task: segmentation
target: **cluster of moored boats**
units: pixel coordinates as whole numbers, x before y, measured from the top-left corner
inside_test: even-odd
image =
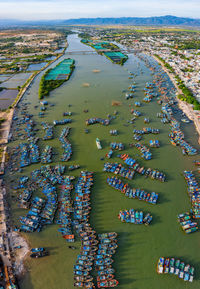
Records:
[[[191,201],[193,213],[196,219],[200,219],[200,188],[198,183],[194,175],[191,171],[184,171],[184,177],[187,183],[188,191],[189,196]]]
[[[186,264],[182,261],[178,259],[177,260],[174,258],[168,258],[160,257],[157,266],[157,273],[160,274],[173,274],[177,276],[185,281],[193,282],[194,276],[194,267],[190,266],[189,264],[185,265]]]
[[[113,150],[120,150],[118,151],[124,150],[124,144],[120,142],[121,143],[113,142],[111,143],[110,144],[110,148]]]
[[[81,287],[91,289],[95,288],[93,280],[91,273],[94,267],[97,272],[97,284],[98,288],[114,287],[118,285],[118,281],[113,277],[114,269],[111,268],[111,264],[113,263],[112,256],[115,252],[116,247],[117,249],[116,238],[117,234],[113,233],[101,234],[97,236],[96,232],[93,230],[89,222],[89,216],[91,208],[90,205],[90,189],[93,184],[93,173],[89,172],[82,171],[75,187],[74,214],[73,213],[74,219],[73,223],[75,229],[81,240],[82,244],[80,253],[77,257],[76,263],[74,266],[74,281],[75,279],[74,287]]]
[[[97,118],[91,118],[86,120],[86,125],[90,125],[97,124],[98,123],[106,126],[110,124],[110,120],[109,119]]]
[[[45,132],[45,134],[43,138],[43,140],[48,140],[53,139],[53,126],[52,126],[49,124],[45,122],[42,122],[41,124]]]
[[[108,177],[107,180],[107,184],[116,189],[120,191],[126,196],[130,198],[139,199],[137,200],[145,201],[152,204],[156,204],[158,200],[158,194],[154,192],[150,193],[148,193],[143,190],[139,189],[131,188],[127,183],[125,184],[119,179],[116,177]]]
[[[144,158],[146,160],[150,160],[152,158],[152,154],[149,149],[150,148],[148,148],[144,145],[138,142],[135,144],[135,146],[141,153],[142,158]]]
[[[118,135],[118,131],[115,129],[109,131],[110,133],[110,135],[114,136]]]
[[[150,147],[157,148],[161,147],[160,146],[160,145],[159,141],[155,139],[156,140],[150,140],[149,143]]]
[[[152,221],[152,216],[148,212],[145,216],[143,212],[144,211],[138,211],[131,208],[132,209],[126,210],[120,210],[118,217],[122,222],[130,223],[135,224],[142,224],[149,225]]]
[[[180,224],[183,231],[187,234],[194,232],[196,232],[198,230],[198,226],[197,222],[194,222],[194,215],[192,211],[192,213],[186,212],[187,213],[179,214],[178,216],[178,220]]]
[[[70,143],[67,138],[67,135],[68,137],[70,131],[70,127],[67,127],[63,129],[59,138],[59,139],[62,144],[62,146],[64,150],[61,160],[62,161],[67,161],[71,158],[72,152],[72,147]]]
[[[56,222],[59,226],[59,227],[58,231],[61,233],[63,238],[68,242],[74,242],[74,235],[72,229],[72,224],[73,202],[71,196],[71,192],[73,188],[72,181],[75,177],[65,176],[64,175],[58,200],[58,212]]]
[[[134,159],[127,154],[122,154],[117,156],[117,157],[121,158],[127,165],[138,173],[144,175],[146,176],[144,177],[149,177],[153,179],[159,180],[163,182],[167,179],[166,178],[165,174],[157,170],[153,169],[150,168],[146,169],[145,168],[140,166],[135,159]]]
[[[20,157],[20,167],[22,168],[30,165],[31,164],[38,163],[40,160],[39,148],[37,144],[33,141],[29,143],[31,144],[23,143],[19,144],[19,146],[15,148],[18,149],[19,149]]]
[[[42,247],[37,247],[39,248],[32,248],[31,251],[30,257],[33,258],[39,258],[49,255],[49,253],[46,249]]]
[[[189,144],[189,143],[185,141],[184,137],[184,133],[180,130],[180,126],[178,122],[175,120],[174,120],[170,122],[171,128],[171,132],[169,135],[171,144],[177,146],[179,145],[181,147],[183,155],[187,155],[186,154],[190,156],[198,154],[197,153],[197,149],[196,149]]]
[[[147,82],[145,86],[144,91],[145,97],[143,98],[143,102],[147,103],[151,102],[151,101],[153,98],[154,97],[158,96],[157,95],[154,91],[154,84],[149,82]]]
[[[62,120],[54,120],[53,122],[54,126],[60,125],[64,125],[72,122],[72,120],[70,119],[64,119]]]
[[[104,166],[103,171],[109,172],[120,175],[120,176],[131,180],[131,178],[132,180],[135,173],[135,171],[130,169],[128,169],[123,166],[119,163],[112,163],[106,162],[108,163],[104,163]]]
[[[41,155],[41,162],[42,164],[51,163],[52,161],[52,147],[48,145],[46,145]]]
[[[144,127],[142,130],[134,129],[133,132],[134,133],[141,135],[146,134],[159,134],[160,132],[160,130],[155,128],[148,127]]]

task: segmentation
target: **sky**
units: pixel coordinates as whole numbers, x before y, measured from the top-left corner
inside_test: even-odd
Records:
[[[19,19],[23,20],[56,19],[84,18],[97,17],[141,17],[156,16],[171,15],[183,17],[200,18],[200,0],[123,0],[125,1],[119,0],[0,0],[0,19]]]

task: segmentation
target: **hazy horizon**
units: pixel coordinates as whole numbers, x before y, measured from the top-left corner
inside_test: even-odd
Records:
[[[200,4],[199,0],[146,0],[142,0],[138,2],[138,0],[127,0],[123,2],[118,0],[102,0],[98,2],[93,0],[56,0],[58,1],[50,0],[31,0],[27,1],[23,0],[0,0],[0,19],[33,20],[55,20],[76,18],[117,17],[147,17],[171,15],[180,17],[199,18]]]

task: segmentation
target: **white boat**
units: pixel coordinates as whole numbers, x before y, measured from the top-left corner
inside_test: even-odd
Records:
[[[96,143],[97,147],[99,150],[102,149],[102,148],[99,138],[96,138]]]

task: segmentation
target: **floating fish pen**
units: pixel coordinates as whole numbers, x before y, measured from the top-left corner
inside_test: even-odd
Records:
[[[199,184],[198,184],[194,175],[191,171],[184,171],[184,177],[187,183],[188,191],[189,196],[192,204],[192,208],[194,216],[196,219],[200,219],[200,189]]]
[[[44,135],[43,140],[48,140],[53,139],[53,126],[49,125],[48,123],[42,122],[41,124],[45,132],[45,137]]]
[[[144,215],[143,211],[137,211],[133,209],[128,209],[130,210],[120,210],[118,217],[122,222],[124,222],[134,224],[138,224],[138,225],[142,224],[149,225],[152,221],[152,216],[148,212],[144,217]]]
[[[48,145],[46,146],[45,147],[41,155],[41,163],[45,164],[47,163],[51,163],[52,161],[52,147]]]
[[[106,126],[110,124],[110,120],[109,119],[97,118],[91,118],[86,120],[86,125],[89,125],[98,124],[98,123],[103,125]]]
[[[189,234],[197,231],[198,230],[198,226],[197,222],[194,222],[194,216],[193,212],[191,213],[185,212],[187,213],[179,214],[178,216],[178,220],[183,231],[187,234]]]
[[[156,204],[158,200],[158,194],[154,192],[150,193],[145,192],[144,190],[140,189],[131,188],[128,184],[124,184],[121,180],[116,177],[108,177],[107,180],[107,184],[116,189],[120,191],[126,196],[130,198],[137,199],[143,201],[145,201],[152,204]]]
[[[112,142],[111,144],[110,142],[110,148],[113,150],[119,150],[120,151],[125,149],[123,148],[125,148],[123,143]]]
[[[75,177],[65,176],[63,179],[63,184],[62,182],[60,194],[58,200],[58,215],[56,221],[56,222],[59,226],[59,227],[58,231],[61,233],[63,238],[68,242],[74,242],[74,235],[72,231],[72,221],[73,203],[71,197],[71,192],[73,188],[72,182],[71,182],[74,178]]]
[[[65,119],[58,121],[59,120],[54,120],[53,122],[54,126],[60,125],[64,125],[72,122],[72,120],[70,119]]]
[[[116,156],[120,158],[127,164],[125,165],[127,165],[131,168],[135,170],[136,172],[140,174],[145,175],[145,177],[149,177],[153,179],[159,180],[163,182],[167,179],[166,178],[165,174],[155,169],[150,169],[152,168],[145,169],[145,168],[140,166],[135,159],[134,159],[127,154],[123,154]]]
[[[169,134],[170,142],[173,144],[171,145],[178,146],[178,145],[181,147],[183,155],[185,155],[192,156],[197,154],[197,150],[184,140],[184,133],[180,130],[180,126],[178,122],[176,120],[172,120],[170,124],[171,128],[171,133]]]
[[[186,264],[182,261],[178,259],[177,260],[174,258],[168,258],[160,257],[157,266],[157,273],[160,274],[173,274],[177,276],[181,279],[185,281],[193,282],[194,276],[194,267],[190,266],[189,264],[185,265]]]
[[[64,151],[61,158],[61,161],[66,161],[70,160],[72,153],[72,147],[70,143],[67,138],[69,134],[71,128],[69,127],[67,127],[63,129],[59,138],[59,139],[62,144],[62,148],[63,146]]]
[[[122,177],[126,178],[130,180],[134,178],[133,177],[135,173],[135,171],[130,169],[128,169],[124,167],[119,163],[110,163],[106,162],[108,163],[104,163],[104,166],[103,171],[108,172],[110,172],[114,174],[119,175]]]
[[[144,145],[138,142],[138,143],[135,144],[135,146],[141,153],[142,158],[146,160],[150,160],[152,158],[152,154],[148,148]]]

